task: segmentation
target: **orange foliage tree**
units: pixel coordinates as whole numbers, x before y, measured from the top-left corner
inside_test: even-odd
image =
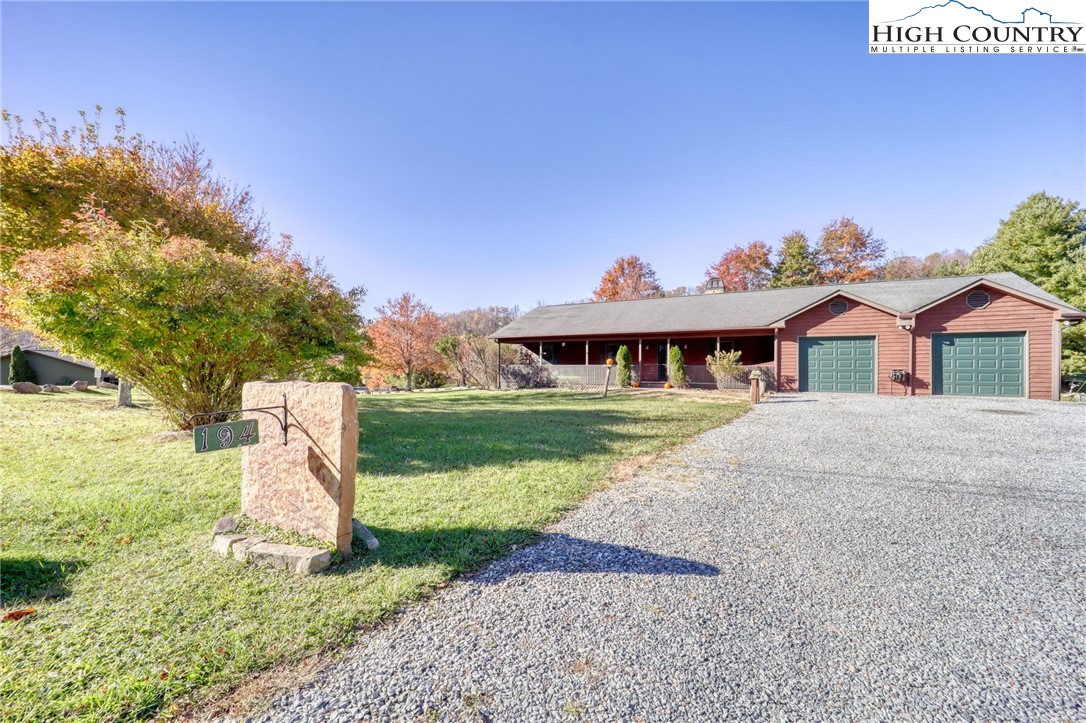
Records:
[[[648,298],[653,298],[663,295],[663,290],[652,267],[635,255],[620,257],[603,276],[599,286],[594,290],[593,298],[595,302]]]
[[[408,292],[396,299],[389,299],[385,305],[377,308],[378,317],[369,327],[377,364],[383,370],[405,377],[407,389],[412,389],[414,375],[421,373],[432,373],[442,370],[445,361],[435,348],[445,332],[445,327],[438,315],[427,305]]]
[[[726,291],[744,291],[768,287],[772,274],[773,267],[770,257],[770,246],[763,241],[754,241],[744,247],[737,246],[723,254],[719,261],[706,271],[706,278],[719,278]]]
[[[867,281],[880,278],[883,270],[886,251],[885,241],[874,237],[872,229],[863,229],[851,218],[843,217],[830,223],[823,228],[817,252],[824,281],[828,283],[849,283]]]

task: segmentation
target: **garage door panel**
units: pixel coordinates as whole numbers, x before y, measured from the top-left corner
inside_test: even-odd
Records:
[[[933,394],[981,396],[1025,396],[1025,332],[1004,333],[936,334],[932,338],[933,368]]]
[[[875,337],[852,337],[818,338],[808,337],[800,339],[800,391],[807,391],[871,393],[875,391],[874,379]]]

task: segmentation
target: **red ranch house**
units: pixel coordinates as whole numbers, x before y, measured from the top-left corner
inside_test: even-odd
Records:
[[[621,344],[630,347],[635,378],[648,387],[667,379],[666,359],[670,347],[681,347],[691,384],[713,386],[705,365],[705,356],[718,349],[739,350],[745,367],[762,369],[772,390],[900,394],[947,394],[1058,399],[1062,327],[1085,318],[1085,314],[1011,272],[986,275],[790,288],[614,302],[541,306],[494,333],[492,339],[521,346],[529,363],[501,368],[502,387],[515,387],[529,380],[553,383],[563,379],[590,385],[602,384],[606,358],[613,358]]]

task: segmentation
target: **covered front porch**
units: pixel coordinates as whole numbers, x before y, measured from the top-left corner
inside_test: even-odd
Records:
[[[537,339],[512,341],[520,350],[520,364],[502,364],[500,371],[501,388],[518,388],[528,386],[556,386],[565,383],[575,386],[603,386],[606,378],[606,360],[615,358],[620,347],[626,345],[631,353],[633,379],[643,387],[661,386],[669,381],[668,358],[672,348],[680,348],[684,359],[688,384],[693,387],[714,388],[718,386],[706,365],[706,357],[717,351],[740,351],[742,364],[747,372],[756,368],[762,371],[767,389],[775,389],[776,345],[773,330],[745,330],[741,331],[725,331],[713,335],[578,339]],[[747,379],[725,381],[724,387],[740,389],[750,384]]]

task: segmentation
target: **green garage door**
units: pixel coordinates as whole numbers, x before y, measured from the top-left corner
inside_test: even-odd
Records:
[[[873,393],[875,389],[875,337],[800,338],[800,391]]]
[[[933,394],[984,396],[1024,396],[1025,367],[1024,363],[1025,352],[1024,333],[977,333],[973,334],[933,334]]]

